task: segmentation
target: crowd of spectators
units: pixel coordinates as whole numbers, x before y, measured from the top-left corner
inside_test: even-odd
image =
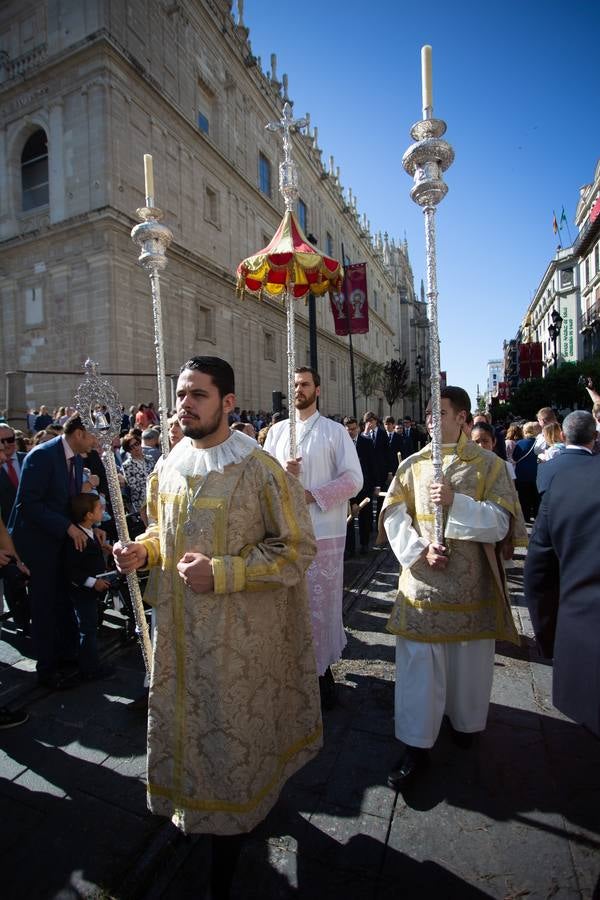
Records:
[[[80,669],[89,678],[106,676],[103,668],[98,665],[89,633],[91,620],[81,613],[81,597],[90,589],[101,599],[110,585],[103,579],[87,573],[87,581],[69,589],[58,559],[65,560],[59,545],[71,534],[69,549],[96,541],[89,554],[97,566],[98,534],[101,538],[106,568],[111,565],[110,546],[117,536],[104,468],[93,436],[87,432],[71,406],[59,406],[51,413],[43,405],[27,414],[27,430],[15,429],[0,416],[0,510],[1,514],[0,559],[4,604],[18,629],[36,639],[35,617],[40,615],[36,589],[43,593],[46,605],[42,620],[45,631],[60,626],[71,641],[59,641],[50,654],[36,647],[39,680],[54,689],[67,686],[55,654],[63,652],[72,663],[83,653]],[[355,555],[357,535],[360,553],[367,554],[384,493],[400,461],[418,451],[430,439],[425,428],[407,416],[397,423],[391,415],[381,419],[372,411],[366,411],[360,420],[347,415],[342,421],[356,447],[363,474],[363,489],[349,502],[346,558]],[[535,420],[493,424],[490,414],[479,411],[468,417],[464,430],[472,440],[506,460],[526,521],[534,521],[540,505],[539,471],[577,444],[586,428],[563,427],[551,406],[539,409]],[[130,527],[134,535],[146,526],[146,480],[162,454],[159,418],[153,403],[141,403],[121,413],[120,436],[114,439],[112,448]],[[42,521],[48,511],[31,486],[40,473],[31,463],[31,451],[44,445],[48,448],[35,461],[50,460],[53,453],[72,467],[46,523]],[[271,424],[287,414],[235,408],[228,419],[231,429],[243,431],[263,445]],[[33,554],[19,534],[19,523],[25,509],[39,512],[40,539]],[[587,452],[600,452],[600,398],[590,381],[587,388],[592,400],[595,429],[592,443],[583,442]],[[53,623],[47,620],[48,572],[57,584]],[[171,447],[184,437],[176,414],[169,414],[168,434]],[[24,721],[23,712],[3,710],[4,727]],[[55,529],[60,538],[54,548],[45,539],[44,528]],[[106,408],[99,407],[94,414],[109,417]],[[36,569],[43,569],[42,583],[38,584]],[[57,478],[56,471],[50,467],[46,477]],[[50,565],[48,554],[58,557]],[[77,631],[80,651],[76,646]]]

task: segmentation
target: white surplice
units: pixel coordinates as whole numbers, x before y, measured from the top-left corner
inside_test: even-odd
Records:
[[[297,437],[297,457],[302,457],[300,480],[304,488],[310,491],[316,501],[308,505],[317,541],[317,555],[307,571],[312,626],[318,675],[322,675],[330,664],[338,660],[346,643],[342,617],[343,581],[343,557],[346,534],[347,504],[349,499],[357,494],[363,483],[362,471],[354,443],[342,425],[320,415],[318,411],[304,421],[296,419]],[[284,466],[290,457],[289,420],[284,420],[270,427],[264,448]]]
[[[451,643],[418,642],[396,637],[395,736],[408,746],[431,748],[437,739],[443,716],[447,714],[454,728],[460,732],[474,733],[485,729],[492,687],[495,641],[490,639]],[[445,532],[445,538],[494,543],[505,537],[510,525],[510,516],[504,509],[489,501],[478,501],[457,492],[449,511]],[[390,545],[401,566],[410,568],[430,542],[415,532],[404,502],[388,507],[385,514],[384,525]]]

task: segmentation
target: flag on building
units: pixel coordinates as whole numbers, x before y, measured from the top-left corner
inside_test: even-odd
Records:
[[[567,224],[567,220],[564,208],[564,206],[563,205],[562,210],[561,216],[560,218],[559,229],[562,229],[563,225],[566,226]]]
[[[558,224],[555,213],[553,210],[553,221],[552,225],[554,234],[558,234],[557,233],[559,229]]]

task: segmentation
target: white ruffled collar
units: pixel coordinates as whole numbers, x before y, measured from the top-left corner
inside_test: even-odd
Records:
[[[184,477],[195,476],[205,476],[214,471],[223,473],[224,468],[229,465],[240,463],[259,446],[256,441],[242,432],[234,431],[225,441],[211,448],[201,449],[194,447],[190,439],[186,438],[182,439],[173,449],[165,461],[167,465],[175,469]]]

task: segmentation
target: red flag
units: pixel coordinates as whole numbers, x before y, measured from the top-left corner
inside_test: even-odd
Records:
[[[348,321],[346,311],[346,300],[343,292],[339,293],[333,293],[330,299],[331,308],[334,321],[335,335],[344,336],[348,335]]]
[[[348,318],[350,325],[349,331],[353,334],[363,334],[369,332],[369,314],[367,288],[366,263],[348,265],[345,270],[344,289]]]
[[[558,230],[558,224],[555,213],[553,213],[553,221],[552,225],[554,234],[557,234]]]

